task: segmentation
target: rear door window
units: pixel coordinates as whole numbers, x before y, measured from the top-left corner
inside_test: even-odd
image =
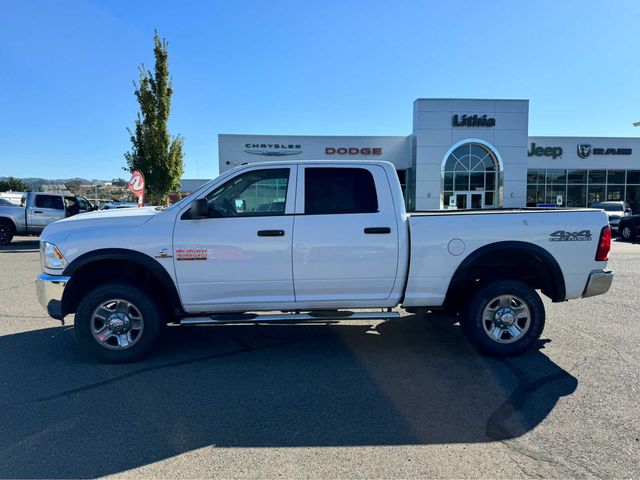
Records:
[[[35,206],[38,208],[56,209],[60,210],[64,210],[64,206],[62,196],[56,195],[37,195],[35,201]]]
[[[326,214],[340,214],[373,213],[378,212],[378,201],[374,178],[369,170],[362,168],[347,168],[307,167],[305,171],[305,214],[309,215]]]

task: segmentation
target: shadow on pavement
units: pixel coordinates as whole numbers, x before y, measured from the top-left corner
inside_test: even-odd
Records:
[[[39,239],[36,237],[32,238],[14,238],[9,244],[5,245],[0,245],[0,253],[12,253],[37,252],[39,249]]]
[[[618,236],[615,240],[615,242],[619,243],[628,244],[640,244],[640,237],[635,237],[630,240],[624,240],[619,237]]]
[[[100,365],[80,352],[70,327],[58,327],[0,337],[0,477],[95,477],[124,471],[206,446],[237,447],[352,446],[482,442],[519,437],[543,421],[560,398],[575,391],[578,381],[538,350],[511,360],[482,358],[466,343],[452,318],[435,314],[426,319],[412,316],[371,329],[366,325],[254,326],[225,326],[170,329],[154,356],[146,361],[129,365]]]

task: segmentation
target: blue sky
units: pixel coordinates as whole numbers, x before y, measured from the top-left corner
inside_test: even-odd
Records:
[[[0,5],[0,176],[112,178],[125,175],[123,153],[130,147],[126,127],[133,125],[137,109],[132,86],[140,62],[153,66],[152,41],[154,27],[170,42],[170,64],[175,90],[169,130],[185,136],[185,178],[210,178],[217,174],[217,133],[232,133],[360,135],[407,135],[412,130],[412,101],[419,97],[530,98],[530,135],[640,136],[631,124],[640,118],[640,1],[616,1],[361,1],[284,2],[276,1],[101,1],[73,0],[49,1],[3,0]]]

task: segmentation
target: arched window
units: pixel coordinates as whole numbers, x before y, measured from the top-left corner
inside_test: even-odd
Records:
[[[455,203],[461,208],[489,208],[499,206],[499,185],[500,165],[493,151],[488,147],[480,143],[470,142],[459,146],[449,154],[444,163],[443,174],[443,203],[445,207],[450,205],[450,199],[452,195],[459,197]]]

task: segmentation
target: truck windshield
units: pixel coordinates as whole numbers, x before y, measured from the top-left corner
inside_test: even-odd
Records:
[[[624,209],[622,204],[595,204],[591,207],[595,208],[599,208],[609,212],[623,211]]]
[[[167,207],[156,207],[156,210],[170,210],[175,208],[178,206],[183,205],[187,203],[191,200],[192,193],[190,193],[190,194],[184,197],[175,203]]]

